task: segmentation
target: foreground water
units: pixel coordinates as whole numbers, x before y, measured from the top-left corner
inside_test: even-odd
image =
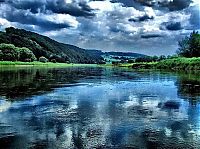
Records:
[[[89,67],[72,67],[68,68],[53,69],[29,68],[0,68],[0,148],[5,149],[58,149],[91,149],[95,148],[104,149],[123,149],[127,148],[140,149],[191,149],[200,149],[200,106],[199,102],[200,96],[200,79],[198,74],[175,73],[171,73],[144,71],[137,72],[129,69]]]

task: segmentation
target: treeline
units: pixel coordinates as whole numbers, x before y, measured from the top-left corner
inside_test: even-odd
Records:
[[[200,57],[200,34],[198,32],[194,31],[189,35],[191,36],[186,36],[185,38],[180,41],[179,42],[179,47],[175,55],[169,56],[162,55],[158,57],[159,56],[150,56],[140,57],[135,59],[135,62],[156,62],[168,59],[175,59],[181,57],[189,58],[196,57]]]
[[[136,58],[134,62],[157,62],[162,60],[175,58],[179,56],[175,55],[171,56],[170,55],[168,56],[163,55],[159,56],[148,56]]]
[[[45,36],[39,35],[39,34],[28,31],[22,29],[18,29],[11,27],[10,28],[6,28],[5,32],[0,32],[0,43],[12,44],[16,47],[21,47],[19,48],[25,47],[32,51],[36,58],[38,59],[43,56],[44,57],[49,60],[54,60],[57,62],[61,62],[66,63],[64,62],[79,63],[98,63],[103,60],[98,57],[95,57],[86,50],[72,45],[61,43],[60,43]]]
[[[36,56],[34,55],[32,51],[25,47],[19,48],[20,47],[16,47],[12,44],[0,44],[0,60],[3,61],[16,61],[31,62],[37,60]]]

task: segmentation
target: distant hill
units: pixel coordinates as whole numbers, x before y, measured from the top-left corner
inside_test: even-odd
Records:
[[[130,57],[138,58],[139,57],[146,57],[147,55],[137,53],[127,52],[106,52],[103,54],[108,55],[117,56]]]
[[[65,62],[68,61],[74,63],[98,63],[102,60],[101,56],[94,56],[94,53],[75,46],[58,42],[47,37],[33,32],[27,31],[23,29],[18,29],[11,27],[10,28],[6,28],[6,32],[0,32],[0,43],[14,44],[15,46],[20,47],[26,47],[30,49],[35,55],[38,58],[42,56],[44,56],[49,59],[54,58],[61,62]]]
[[[108,56],[112,56],[127,57],[131,57],[135,58],[142,57],[147,57],[147,55],[137,53],[127,52],[114,52],[112,51],[108,52],[104,52],[100,50],[91,49],[87,49],[87,50],[91,55],[95,57],[101,56],[105,55],[103,56],[107,55]]]

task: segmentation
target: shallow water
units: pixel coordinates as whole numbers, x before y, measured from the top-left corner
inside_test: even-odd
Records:
[[[97,148],[101,149],[105,148],[120,149],[128,148],[139,149],[167,149],[171,148],[190,149],[200,149],[200,81],[199,74],[183,73],[142,71],[138,72],[130,69],[91,67],[77,67],[49,69],[35,68],[27,68],[0,68],[0,148],[5,149],[30,149],[90,149]]]

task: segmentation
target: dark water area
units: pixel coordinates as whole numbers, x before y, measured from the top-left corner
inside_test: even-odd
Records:
[[[26,68],[0,68],[0,148],[3,149],[127,149],[200,149],[200,80],[199,73],[171,72],[135,71],[131,69],[113,68],[89,67],[49,68],[40,68],[28,67]]]

